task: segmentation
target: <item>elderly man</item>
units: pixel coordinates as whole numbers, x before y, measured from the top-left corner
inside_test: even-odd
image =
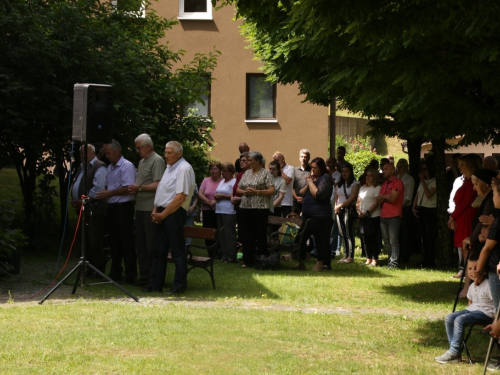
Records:
[[[162,157],[154,151],[153,143],[151,137],[147,134],[141,134],[135,140],[135,149],[141,157],[134,185],[128,187],[128,191],[136,196],[135,219],[136,236],[135,245],[139,268],[139,275],[138,286],[144,286],[148,285],[152,276],[153,266],[153,253],[154,243],[157,227],[151,220],[151,214],[153,209],[156,190],[165,170],[165,162]]]
[[[115,139],[109,144],[105,144],[104,148],[106,156],[110,163],[107,170],[107,188],[96,195],[100,199],[106,199],[108,203],[107,221],[112,260],[111,270],[109,276],[115,281],[121,281],[123,276],[122,259],[124,260],[125,272],[125,281],[130,284],[134,283],[137,275],[137,267],[136,256],[134,246],[133,228],[134,216],[134,196],[128,192],[128,187],[134,184],[136,171],[134,165],[122,156],[122,149],[120,144]]]
[[[404,195],[402,211],[402,217],[400,227],[400,263],[406,263],[409,261],[412,251],[413,245],[415,242],[412,237],[412,229],[415,223],[413,218],[412,207],[414,187],[414,178],[408,174],[409,167],[407,159],[399,159],[396,165],[396,167],[398,174],[398,178],[404,183]]]
[[[280,152],[276,151],[273,156],[273,160],[276,161],[280,164],[282,175],[281,173],[281,177],[285,180],[286,186],[286,192],[281,204],[282,213],[282,217],[287,217],[292,210],[293,204],[293,194],[292,194],[294,182],[295,173],[295,169],[290,165],[286,164],[284,155]]]
[[[195,177],[193,169],[189,163],[182,157],[183,151],[181,144],[172,140],[165,145],[165,157],[167,168],[157,188],[154,201],[154,207],[151,215],[152,221],[159,226],[155,242],[155,269],[152,282],[144,291],[150,292],[154,291],[161,292],[164,286],[169,248],[176,266],[173,286],[167,294],[172,295],[184,292],[187,286],[187,255],[183,230],[186,215],[195,187]]]
[[[383,167],[383,173],[385,180],[381,188],[379,195],[377,199],[381,206],[380,221],[382,236],[386,246],[391,249],[390,256],[390,260],[388,266],[391,270],[397,268],[399,258],[400,248],[399,235],[400,237],[400,227],[402,212],[402,208],[404,197],[404,185],[402,181],[394,175],[395,171],[394,165],[388,162]]]
[[[84,146],[81,146],[80,153],[82,163],[75,174],[76,178],[72,188],[71,194],[72,198],[71,204],[76,210],[77,214],[79,214],[82,204],[81,196],[84,195],[89,197],[89,203],[86,208],[87,229],[86,233],[87,239],[87,247],[86,252],[87,260],[95,267],[104,273],[105,269],[105,262],[103,242],[103,238],[105,234],[106,213],[107,205],[105,200],[97,198],[97,193],[105,188],[106,182],[106,165],[95,157],[95,149],[93,145],[87,144],[87,159],[90,163],[86,163],[84,152]],[[87,174],[86,185],[83,179],[83,167],[87,164]]]
[[[240,164],[241,155],[250,151],[250,149],[247,143],[243,142],[240,142],[238,149],[239,147],[240,156],[235,162],[235,169],[237,173],[241,172],[242,171],[242,167]]]
[[[302,149],[299,153],[300,166],[295,168],[295,174],[292,193],[294,201],[293,200],[294,206],[298,207],[302,212],[302,202],[303,198],[300,194],[300,190],[307,185],[307,178],[310,174],[310,167],[309,163],[310,157],[310,151],[307,149]]]

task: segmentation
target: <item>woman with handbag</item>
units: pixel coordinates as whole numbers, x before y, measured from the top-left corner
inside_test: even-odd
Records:
[[[425,267],[435,267],[437,224],[437,210],[436,208],[437,202],[435,173],[433,163],[422,161],[420,165],[420,171],[419,175],[420,183],[413,204],[413,211],[414,215],[419,221],[423,247],[423,258],[422,265]]]
[[[370,266],[377,266],[378,258],[380,251],[380,247],[378,243],[378,231],[380,227],[380,210],[379,203],[377,199],[379,195],[381,187],[378,185],[379,175],[375,169],[369,168],[365,172],[366,180],[366,184],[361,187],[358,195],[356,207],[358,215],[361,235],[363,239],[362,243],[367,259],[364,264]]]
[[[346,164],[342,167],[341,178],[336,189],[336,199],[335,212],[337,216],[337,222],[344,247],[344,258],[338,261],[338,263],[352,263],[353,261],[355,244],[354,233],[354,223],[357,218],[357,214],[355,205],[356,203],[360,187],[359,182],[355,180],[352,166],[350,164]]]

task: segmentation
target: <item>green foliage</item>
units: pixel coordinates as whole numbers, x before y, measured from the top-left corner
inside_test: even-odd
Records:
[[[371,160],[375,159],[380,162],[382,157],[373,152],[369,150],[359,150],[359,151],[348,153],[346,154],[345,159],[346,160],[353,165],[354,174],[356,179],[358,179],[363,175],[365,167],[369,165]]]
[[[22,252],[22,248],[26,243],[26,238],[20,229],[13,228],[13,222],[15,214],[13,202],[3,200],[5,201],[0,201],[0,275],[7,273],[19,273],[19,260]]]
[[[207,82],[206,78],[217,64],[218,50],[207,54],[196,54],[193,60],[176,69],[183,57],[183,51],[173,51],[165,42],[166,34],[177,22],[160,18],[145,1],[146,17],[142,18],[139,12],[130,12],[138,4],[133,0],[121,2],[117,9],[111,3],[94,0],[67,1],[63,0],[14,0],[0,3],[0,119],[0,160],[7,155],[15,165],[23,192],[27,228],[36,228],[35,212],[52,214],[54,208],[48,203],[57,190],[49,183],[55,179],[51,171],[55,166],[59,174],[59,193],[63,213],[67,199],[66,189],[71,146],[73,87],[78,82],[102,83],[114,85],[114,137],[123,145],[125,158],[137,162],[137,155],[132,147],[134,138],[141,133],[149,133],[153,138],[157,151],[162,154],[164,144],[169,140],[177,140],[183,143],[191,163],[205,165],[212,142],[210,132],[215,123],[198,115],[184,116],[184,108],[190,104],[200,100]]]

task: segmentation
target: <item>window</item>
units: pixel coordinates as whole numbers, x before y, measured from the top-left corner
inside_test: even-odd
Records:
[[[201,91],[202,89],[202,93],[200,96],[201,101],[197,101],[192,103],[186,107],[183,114],[187,117],[189,108],[194,108],[198,109],[197,114],[198,115],[203,117],[207,117],[211,115],[210,107],[211,93],[210,76],[205,76],[204,78],[205,82],[202,86]]]
[[[112,0],[112,4],[114,8],[117,12],[122,12],[130,16],[145,18],[146,14],[146,9],[144,0]]]
[[[212,7],[211,0],[179,0],[179,20],[212,20]]]
[[[266,81],[266,78],[264,74],[247,74],[246,85],[246,118],[248,123],[254,120],[257,122],[270,122],[269,120],[273,120],[272,122],[276,122],[276,113],[275,109],[276,95],[276,85]]]

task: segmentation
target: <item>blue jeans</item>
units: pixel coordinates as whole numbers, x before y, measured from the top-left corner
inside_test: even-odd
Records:
[[[400,229],[401,217],[394,217],[390,218],[380,218],[380,223],[382,236],[385,244],[391,251],[389,264],[397,266],[399,258],[400,248],[399,239],[400,233]]]
[[[449,343],[450,343],[450,352],[456,354],[460,354],[465,333],[465,327],[477,324],[490,324],[494,320],[481,311],[470,311],[465,309],[463,310],[457,311],[446,316],[445,321],[445,325]]]
[[[499,305],[500,297],[500,282],[499,278],[497,274],[492,272],[489,272],[489,279],[488,277],[491,292],[494,302],[495,306],[495,310],[497,310]]]
[[[170,249],[175,265],[175,271],[173,289],[178,290],[185,290],[187,283],[187,252],[185,246],[185,242],[183,228],[186,217],[186,210],[180,208],[158,224],[159,228],[156,235],[154,252],[155,258],[155,268],[151,287],[155,290],[162,291],[165,282],[168,254]],[[158,206],[157,212],[159,213],[164,210]]]

